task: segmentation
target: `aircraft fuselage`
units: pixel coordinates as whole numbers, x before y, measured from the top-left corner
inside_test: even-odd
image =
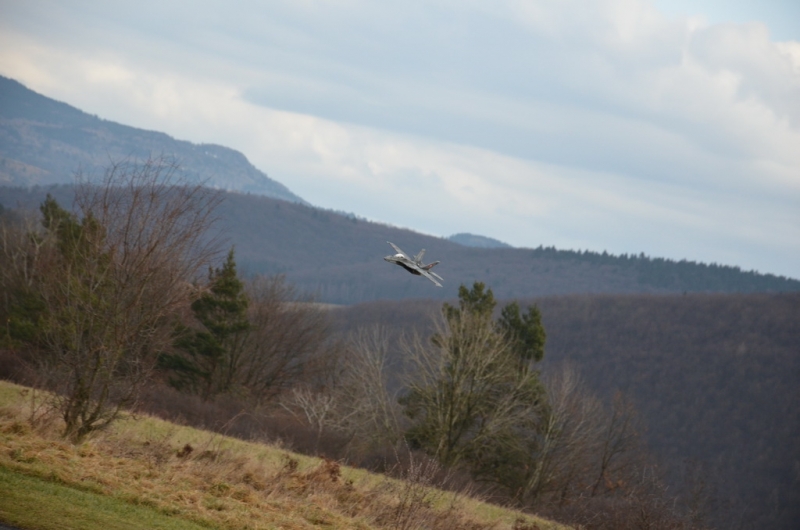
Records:
[[[411,274],[425,277],[438,287],[443,287],[437,280],[442,280],[442,278],[430,270],[433,267],[439,263],[439,261],[435,261],[425,266],[421,261],[425,251],[424,249],[412,259],[410,258],[401,250],[395,245],[390,242],[388,243],[396,250],[396,254],[384,257],[385,261],[399,265]]]

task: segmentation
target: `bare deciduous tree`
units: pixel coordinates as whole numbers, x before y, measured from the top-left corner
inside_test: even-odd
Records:
[[[337,400],[340,404],[341,418],[348,430],[364,441],[372,443],[388,442],[393,444],[400,439],[401,412],[397,400],[398,392],[390,390],[388,385],[389,355],[389,333],[383,326],[374,326],[369,328],[361,328],[346,341],[346,348],[341,360],[342,376],[336,388]]]
[[[298,295],[282,276],[267,277],[258,276],[247,285],[247,294],[250,301],[249,316],[251,327],[248,337],[235,362],[238,384],[259,402],[268,401],[305,378],[313,377],[315,372],[329,369],[336,348],[329,341],[329,324],[326,311]]]
[[[306,386],[293,389],[291,393],[283,402],[284,407],[293,412],[300,411],[306,421],[316,429],[319,437],[325,428],[347,435],[351,440],[350,449],[361,452],[385,444],[392,446],[401,438],[401,416],[396,393],[389,390],[387,380],[389,340],[385,327],[376,326],[360,329],[348,337],[342,346],[342,354],[338,357],[337,376],[327,387],[315,391]]]
[[[563,503],[575,483],[590,465],[602,430],[601,421],[602,406],[598,399],[586,392],[584,384],[574,367],[563,364],[543,378],[548,398],[548,405],[542,415],[529,456],[523,488],[519,495],[526,504],[532,505],[546,493],[557,493]]]
[[[602,491],[616,489],[625,479],[625,475],[629,468],[636,468],[641,456],[638,451],[640,446],[640,428],[633,404],[620,392],[616,392],[613,398],[611,409],[604,416],[598,439],[600,446],[596,470],[597,476],[592,486],[591,496],[599,495]]]
[[[544,375],[543,379],[548,398],[530,455],[523,489],[519,495],[526,505],[535,505],[543,501],[555,505],[565,504],[573,497],[591,497],[620,490],[628,479],[628,471],[637,468],[641,464],[636,416],[632,404],[619,393],[615,395],[609,408],[590,392],[574,366],[563,363]]]
[[[531,427],[538,417],[539,391],[538,373],[532,369],[520,370],[518,359],[510,351],[511,346],[502,333],[498,333],[492,321],[484,315],[464,311],[459,318],[443,318],[439,322],[435,341],[426,341],[416,335],[406,346],[406,354],[415,369],[407,382],[408,393],[404,400],[406,412],[415,424],[409,432],[412,441],[428,449],[446,466],[454,466],[471,459],[474,469],[496,467],[501,452],[520,453],[518,431]]]
[[[56,392],[56,405],[66,424],[65,435],[77,440],[115,420],[123,407],[131,405],[154,366],[157,353],[170,345],[170,318],[192,298],[191,280],[216,251],[207,234],[218,197],[199,186],[189,186],[179,180],[175,163],[161,158],[138,163],[113,164],[98,182],[79,177],[76,199],[78,215],[67,212],[50,199],[43,204],[44,232],[28,238],[39,246],[27,248],[34,259],[29,260],[31,293],[43,304],[37,319],[38,333],[36,360],[51,377],[49,383]]]

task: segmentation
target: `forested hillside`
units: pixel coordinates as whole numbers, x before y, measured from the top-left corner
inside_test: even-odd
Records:
[[[649,446],[668,472],[673,488],[684,487],[687,482],[708,483],[702,494],[723,528],[795,528],[800,519],[800,477],[797,472],[800,428],[800,294],[566,296],[525,299],[524,303],[537,303],[548,336],[542,368],[545,373],[564,362],[573,363],[593,389],[608,398],[618,389],[631,397],[645,422]],[[393,344],[412,329],[420,329],[426,336],[431,330],[431,317],[440,312],[440,304],[433,301],[381,302],[361,304],[333,311],[341,328],[349,331],[361,326],[379,325],[389,327]]]
[[[544,353],[545,333],[538,308],[499,303],[483,283],[459,287],[457,304],[446,304],[434,336],[418,336],[405,351],[415,370],[406,374],[401,395],[391,389],[387,339],[379,330],[355,335],[336,333],[332,311],[301,297],[281,276],[240,279],[234,249],[225,254],[207,234],[219,197],[206,188],[171,181],[171,167],[158,159],[145,165],[124,164],[99,186],[78,187],[75,212],[67,210],[49,193],[36,215],[2,211],[0,270],[0,376],[36,386],[27,418],[2,431],[16,434],[47,428],[68,447],[82,446],[126,419],[129,410],[144,410],[225,433],[276,440],[311,454],[328,456],[330,481],[338,482],[340,461],[403,475],[415,484],[448,484],[453,473],[457,490],[469,489],[495,501],[596,530],[633,530],[643,518],[660,528],[706,529],[692,505],[667,489],[643,451],[633,411],[627,399],[599,400],[569,371],[543,379],[537,366]],[[262,481],[263,472],[239,467],[213,490],[227,497],[235,481],[248,485]],[[39,440],[26,439],[6,455],[15,462],[37,462]],[[430,524],[398,524],[378,518],[375,523],[384,528],[436,528]],[[163,453],[185,460],[196,451],[191,444]],[[401,506],[429,507],[423,497],[400,499]],[[43,477],[56,477],[54,463],[44,461]],[[217,462],[220,455],[202,450],[197,458]],[[442,528],[460,527],[454,517],[447,517]],[[516,529],[536,527],[517,517]],[[297,464],[285,465],[286,474],[295,473]],[[428,470],[412,464],[420,458]]]
[[[581,366],[589,384],[608,393],[616,387],[635,397],[641,414],[647,419],[650,447],[666,464],[676,483],[681,473],[698,472],[718,489],[722,501],[730,495],[731,504],[723,502],[716,508],[729,517],[741,517],[757,528],[788,528],[800,521],[800,477],[797,466],[800,441],[800,338],[800,294],[787,295],[628,297],[584,297],[550,298],[539,301],[550,338],[549,363],[567,360]]]
[[[797,281],[742,272],[735,268],[542,249],[477,249],[344,215],[254,196],[223,194],[170,181],[170,166],[128,164],[100,187],[80,187],[74,212],[60,206],[72,204],[74,187],[3,190],[2,327],[0,334],[0,374],[59,391],[51,407],[64,420],[63,437],[77,442],[115,422],[132,403],[163,409],[165,415],[228,431],[240,420],[309,451],[374,465],[401,440],[461,473],[502,502],[511,502],[566,522],[605,521],[595,528],[635,528],[640,514],[661,518],[660,528],[707,528],[700,515],[711,510],[720,528],[797,527],[798,376],[800,372],[800,293],[670,294],[663,285],[746,288],[792,287]],[[355,294],[366,298],[402,281],[431,293],[438,289],[373,255],[387,238],[414,252],[421,242],[452,268],[442,299],[382,300],[326,310],[301,295],[280,276],[239,279],[239,259],[250,271],[285,272],[291,283],[305,275],[322,287],[338,272],[365,287]],[[538,288],[570,294],[531,297],[530,279],[538,273],[552,281]],[[658,465],[640,449],[638,434],[645,434]],[[226,241],[208,228],[217,215]],[[662,287],[641,273],[657,270]],[[649,430],[642,430],[632,410],[637,409]],[[359,277],[358,271],[375,271],[374,278]],[[258,269],[259,256],[274,260]],[[661,472],[673,485],[664,489]]]
[[[429,298],[443,300],[456,298],[458,286],[478,280],[490,285],[498,298],[595,293],[766,292],[800,291],[800,280],[743,271],[736,267],[638,256],[620,256],[540,247],[536,249],[467,247],[448,240],[361,219],[354,216],[255,195],[224,193],[224,198],[217,210],[219,231],[227,244],[235,246],[240,267],[245,274],[283,274],[301,290],[315,294],[319,301],[340,304],[350,304],[380,299]],[[391,241],[411,255],[426,247],[426,261],[441,260],[436,270],[444,279],[444,288],[437,288],[425,279],[413,276],[396,266],[384,262],[382,257],[394,252],[386,241]],[[0,188],[0,203],[7,208],[22,207],[35,210],[49,191],[65,206],[72,203],[70,186],[59,186],[55,188]]]

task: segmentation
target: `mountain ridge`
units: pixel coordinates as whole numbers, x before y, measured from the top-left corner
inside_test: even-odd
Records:
[[[586,251],[559,250],[554,247],[522,248],[487,248],[467,247],[449,240],[358,218],[353,216],[253,194],[223,192],[223,199],[218,208],[219,229],[226,237],[225,245],[235,247],[237,263],[242,274],[282,274],[300,290],[315,295],[318,301],[346,305],[373,300],[397,300],[410,298],[455,299],[459,285],[481,281],[491,287],[500,299],[575,294],[679,294],[691,292],[747,293],[760,292],[800,292],[800,281],[786,277],[741,270],[737,267],[648,257],[643,254],[617,256]],[[391,241],[411,255],[426,247],[429,259],[442,261],[437,270],[444,280],[442,289],[385,262],[382,258],[393,251],[386,241]],[[60,185],[31,189],[0,187],[0,203],[6,208],[36,210],[48,192],[67,208],[73,203],[73,186]]]
[[[303,291],[315,293],[322,302],[349,304],[378,299],[426,298],[451,299],[457,296],[457,285],[482,281],[492,286],[499,297],[603,293],[761,292],[800,291],[800,280],[743,270],[737,267],[648,257],[643,254],[617,256],[586,251],[559,250],[554,247],[515,248],[493,238],[463,233],[441,238],[360,218],[356,215],[314,207],[251,165],[243,153],[221,146],[180,141],[160,132],[148,131],[101,119],[32,91],[16,81],[0,76],[0,186],[0,205],[35,209],[50,191],[66,206],[72,205],[69,169],[101,174],[110,163],[147,161],[156,152],[177,161],[188,181],[224,190],[226,196],[219,209],[222,229],[229,234],[229,243],[236,247],[240,269],[251,274],[284,274]],[[381,258],[390,251],[386,241],[392,241],[411,254],[427,247],[430,259],[443,261],[438,270],[445,278],[445,288],[438,290],[395,267],[387,267]]]
[[[73,173],[77,171],[90,174],[101,174],[111,161],[141,162],[155,156],[166,156],[178,162],[182,174],[188,181],[226,190],[257,193],[272,197],[303,204],[308,203],[284,186],[253,166],[242,153],[226,147],[213,144],[197,144],[175,139],[165,133],[136,128],[99,118],[67,104],[34,92],[15,80],[0,75],[0,184],[15,186],[47,185],[73,182]]]
[[[511,248],[513,246],[494,238],[470,233],[458,233],[450,236],[447,239],[465,246],[484,248]]]

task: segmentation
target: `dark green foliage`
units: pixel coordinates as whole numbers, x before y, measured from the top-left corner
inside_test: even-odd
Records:
[[[459,308],[445,303],[443,307],[444,327],[432,336],[432,349],[427,350],[420,345],[414,361],[418,369],[400,403],[413,423],[405,435],[412,445],[434,455],[447,466],[464,466],[478,480],[497,483],[512,491],[524,486],[531,455],[536,451],[537,427],[540,415],[546,411],[546,397],[537,372],[529,362],[542,358],[544,333],[537,312],[530,312],[524,317],[519,316],[519,306],[513,303],[504,309],[504,319],[494,323],[492,316],[496,302],[492,291],[480,282],[475,282],[471,290],[462,285],[459,291]]]
[[[496,301],[493,293],[491,289],[486,290],[485,283],[476,281],[471,290],[462,284],[458,289],[459,305],[458,309],[448,303],[443,304],[443,312],[448,321],[457,318],[463,313],[467,313],[482,318],[490,319],[496,305]]]
[[[513,349],[522,363],[539,362],[543,359],[546,334],[541,321],[541,315],[537,306],[533,305],[529,306],[527,313],[521,314],[518,302],[514,301],[503,308],[498,324],[499,328],[507,334]]]
[[[58,309],[47,303],[48,294],[40,288],[43,274],[49,274],[38,267],[46,265],[54,268],[49,272],[50,276],[56,271],[70,270],[75,272],[63,287],[69,287],[77,299],[86,304],[83,310],[89,312],[99,308],[100,301],[96,296],[110,280],[107,274],[110,258],[103,250],[104,232],[96,219],[89,215],[81,220],[60,206],[49,193],[40,207],[43,232],[33,231],[26,233],[23,237],[30,245],[30,255],[17,265],[20,276],[17,281],[11,281],[4,298],[6,306],[6,324],[4,332],[6,339],[20,346],[40,346],[47,341],[49,334],[56,331],[68,314],[59,314]],[[8,268],[15,266],[8,262]],[[20,225],[17,230],[25,230]]]
[[[205,293],[191,305],[196,318],[205,327],[218,343],[224,344],[233,336],[250,328],[246,316],[248,302],[242,281],[238,278],[233,248],[231,249],[223,266],[209,271],[209,292]]]
[[[91,213],[87,213],[82,220],[78,220],[75,215],[62,208],[49,193],[40,207],[42,215],[42,225],[47,233],[53,236],[62,257],[75,263],[88,258],[87,253],[92,253],[92,247],[99,249],[103,247],[104,229]],[[107,256],[102,261],[108,262]],[[96,253],[100,255],[102,251]]]
[[[543,359],[546,334],[542,324],[540,310],[534,305],[529,306],[527,313],[521,313],[518,301],[514,301],[503,307],[500,317],[496,322],[496,326],[499,331],[505,334],[514,353],[520,360],[520,364],[527,364],[531,362],[539,362]],[[448,303],[444,303],[442,311],[448,321],[459,318],[462,313],[469,313],[480,318],[491,319],[495,308],[497,304],[492,289],[486,289],[484,282],[475,282],[471,290],[462,284],[459,288],[459,307],[455,307]]]
[[[66,253],[70,247],[74,247],[80,241],[82,232],[80,224],[73,214],[63,209],[52,196],[48,193],[45,200],[40,207],[42,215],[42,225],[45,230],[55,235],[62,253]]]
[[[19,286],[10,288],[3,294],[4,311],[6,324],[0,331],[0,337],[11,345],[23,346],[35,344],[40,336],[41,316],[46,309],[46,305],[40,296],[28,289]]]
[[[29,233],[14,215],[11,210],[7,210],[0,205],[0,230],[2,230],[4,251],[0,253],[0,320],[3,324],[0,328],[0,345],[13,348],[21,348],[34,343],[39,335],[40,318],[46,308],[43,298],[31,288],[31,281],[24,281],[26,269],[20,262],[30,261],[30,257],[26,255],[22,260],[15,259],[13,248],[27,246],[32,240],[41,238]],[[21,249],[16,252],[24,253]]]
[[[181,324],[176,333],[175,346],[182,354],[166,354],[161,356],[160,365],[172,373],[170,381],[176,388],[200,394],[206,401],[214,395],[231,391],[236,381],[237,358],[241,355],[247,335],[251,327],[247,316],[248,302],[242,281],[238,278],[233,248],[231,249],[223,266],[209,271],[208,288],[191,306],[194,317],[199,325],[198,330]]]
[[[48,235],[52,237],[56,244],[63,266],[83,268],[90,267],[99,267],[95,273],[102,282],[112,281],[110,277],[106,274],[110,265],[111,259],[107,251],[104,247],[105,237],[104,229],[89,211],[80,222],[75,215],[63,209],[49,193],[40,208],[42,215],[42,225]]]

